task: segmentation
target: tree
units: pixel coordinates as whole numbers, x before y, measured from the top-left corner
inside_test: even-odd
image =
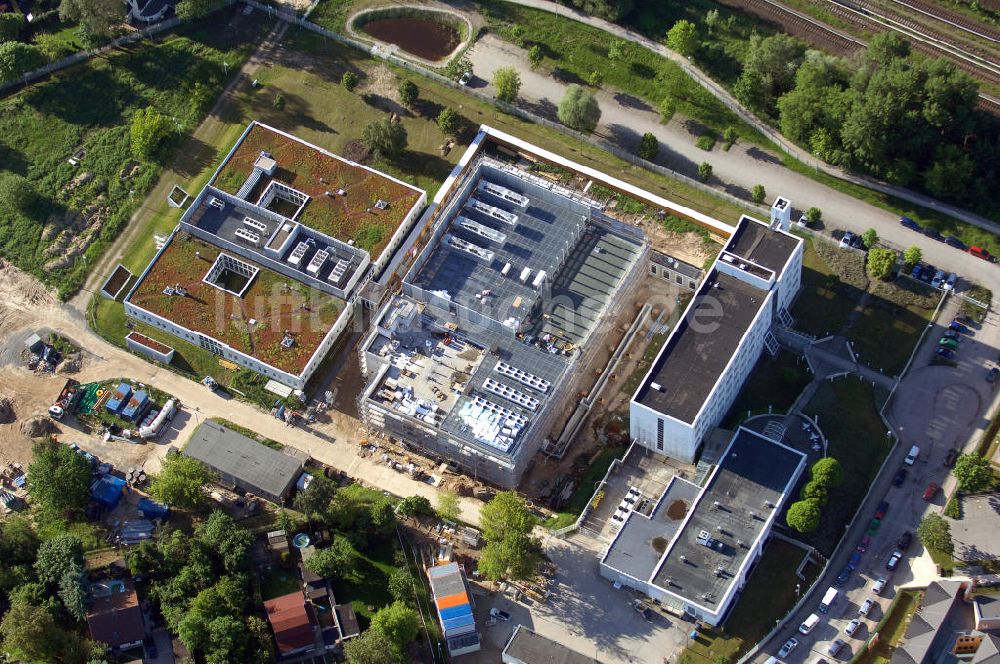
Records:
[[[528,60],[532,68],[537,67],[542,61],[544,57],[544,52],[540,45],[534,43],[528,50],[527,54]]]
[[[614,61],[628,61],[630,53],[629,44],[626,40],[615,38],[610,43],[608,51],[608,59]]]
[[[493,581],[504,579],[519,580],[533,578],[541,561],[541,544],[539,540],[526,534],[513,532],[499,540],[488,541],[482,551],[477,568],[481,575]]]
[[[677,21],[668,31],[666,36],[668,46],[676,52],[686,57],[691,57],[697,50],[700,44],[696,26],[691,22],[683,19]]]
[[[632,11],[634,4],[634,0],[571,0],[572,4],[584,12],[612,22],[616,21],[626,16]]]
[[[82,552],[82,545],[79,539],[71,535],[62,535],[44,542],[39,546],[34,568],[40,582],[53,586],[59,583],[65,573],[76,568],[82,568],[83,559]]]
[[[131,149],[134,156],[140,159],[150,159],[162,142],[169,134],[171,127],[171,122],[167,117],[162,115],[151,106],[136,111],[133,116],[130,128]]]
[[[676,111],[676,103],[672,97],[666,96],[661,102],[659,106],[660,117],[663,124],[669,123]]]
[[[405,128],[399,123],[392,123],[387,117],[381,120],[374,121],[365,126],[362,132],[362,139],[373,156],[379,159],[391,160],[399,156],[405,149],[407,145],[407,136]]]
[[[23,16],[18,12],[9,12],[0,14],[0,43],[7,41],[16,39],[24,22]]]
[[[502,102],[511,103],[515,101],[520,90],[521,82],[517,69],[508,66],[498,68],[494,73],[492,81],[495,91],[496,99]]]
[[[77,565],[65,571],[59,582],[59,597],[69,614],[79,621],[85,620],[89,596],[89,591],[86,573],[81,565]]]
[[[704,183],[710,180],[712,176],[713,172],[713,168],[711,164],[707,162],[703,162],[699,165],[698,170],[699,177]]]
[[[341,79],[341,85],[349,92],[354,90],[359,81],[357,74],[352,71],[345,71]]]
[[[738,134],[736,128],[732,126],[727,126],[723,134],[723,140],[725,144],[727,150],[733,146],[738,140]]]
[[[423,496],[410,496],[401,501],[398,508],[399,513],[408,517],[415,517],[430,516],[434,514],[434,510],[429,500]]]
[[[39,67],[43,64],[44,59],[40,50],[37,46],[17,41],[0,42],[0,82],[6,82],[16,80],[23,74]]]
[[[420,620],[416,612],[405,603],[397,600],[391,604],[378,610],[371,618],[370,629],[382,633],[402,650],[406,645],[416,639],[419,632]]]
[[[867,269],[869,274],[874,278],[884,280],[889,278],[893,271],[896,261],[896,254],[894,250],[886,248],[880,248],[876,247],[868,251],[867,258]]]
[[[971,493],[978,493],[990,489],[994,482],[994,476],[993,469],[988,459],[977,454],[963,454],[958,457],[953,470],[960,490]]]
[[[925,516],[916,529],[916,533],[921,542],[927,549],[950,555],[954,550],[954,544],[951,535],[949,523],[939,514],[932,513]]]
[[[816,500],[821,505],[827,504],[828,498],[828,488],[826,484],[816,480],[811,480],[804,485],[800,495],[801,499],[805,500],[812,499]]]
[[[210,547],[219,555],[227,572],[231,573],[245,570],[249,565],[249,555],[253,542],[253,537],[250,532],[235,522],[231,516],[220,510],[214,510],[206,521],[198,525],[195,531],[196,538],[201,542]]]
[[[795,87],[797,70],[802,63],[806,52],[806,44],[800,40],[782,33],[762,38],[757,34],[752,35],[743,63],[743,70],[734,87],[734,93],[741,102],[754,108],[773,112],[777,99]]]
[[[789,508],[786,517],[786,521],[789,526],[799,532],[810,532],[815,530],[819,527],[821,514],[820,503],[815,499],[805,499],[793,503]]]
[[[816,224],[820,222],[822,217],[822,212],[820,208],[814,207],[810,207],[807,211],[806,215],[808,220],[810,224]]]
[[[88,461],[67,446],[51,441],[40,441],[33,445],[33,460],[28,469],[28,489],[33,501],[42,508],[62,513],[67,511],[82,510],[90,500],[91,467]]]
[[[968,183],[972,177],[975,166],[969,154],[963,151],[958,145],[940,145],[935,151],[933,163],[924,175],[924,183],[927,190],[934,196],[944,198],[957,198],[963,193]]]
[[[484,539],[488,542],[499,542],[511,535],[529,535],[537,522],[536,517],[532,514],[526,501],[514,491],[505,491],[496,494],[480,511],[480,522]]]
[[[467,74],[471,75],[473,68],[471,61],[467,57],[463,57],[456,60],[452,60],[448,65],[446,69],[446,73],[448,77],[455,81],[457,81]]]
[[[419,91],[415,83],[405,78],[399,85],[398,91],[401,103],[408,108],[412,108],[419,96]]]
[[[59,7],[59,16],[62,23],[78,22],[84,34],[92,40],[102,40],[110,38],[121,30],[125,16],[120,0],[61,0]]]
[[[604,73],[600,70],[593,70],[587,77],[587,81],[589,85],[593,87],[598,88],[603,84],[604,80]]]
[[[317,515],[323,519],[336,492],[336,484],[321,474],[316,474],[305,490],[298,493],[293,500],[293,505],[295,509],[305,514],[307,520],[312,521],[313,515]]]
[[[14,516],[0,523],[0,564],[10,565],[31,563],[35,560],[39,544],[39,539],[28,519],[20,516]]]
[[[395,504],[389,497],[381,496],[372,503],[369,507],[369,522],[375,531],[382,535],[390,534],[395,528],[397,522],[395,515]]]
[[[812,466],[810,470],[810,478],[815,481],[819,482],[828,488],[832,488],[837,486],[843,481],[843,468],[839,461],[833,457],[825,457],[816,461]]]
[[[358,637],[345,642],[343,648],[348,664],[399,664],[402,658],[396,645],[382,632],[372,629],[368,629]]]
[[[754,185],[751,191],[751,198],[753,202],[759,204],[763,202],[766,197],[766,189],[762,184],[758,184]]]
[[[911,269],[921,261],[922,257],[922,251],[919,246],[912,245],[905,250],[903,255],[905,264]]]
[[[0,634],[3,638],[2,645],[4,651],[10,653],[14,658],[28,662],[54,662],[59,660],[69,636],[57,625],[52,615],[42,607],[21,603],[13,604],[0,623]]]
[[[206,498],[202,488],[214,480],[214,475],[204,464],[197,460],[180,454],[173,454],[165,457],[162,462],[160,473],[152,477],[149,488],[149,493],[160,502],[183,509],[192,509],[200,507],[205,504]]]
[[[721,18],[718,9],[713,8],[706,13],[704,21],[707,29],[710,35],[714,33],[714,32],[721,23]]]
[[[183,20],[189,20],[202,17],[223,6],[223,0],[181,0],[177,5],[176,10],[177,16]]]
[[[601,110],[593,94],[588,90],[576,84],[571,84],[567,88],[558,106],[557,116],[562,123],[579,131],[589,133],[593,131],[596,127],[601,115]]]
[[[872,249],[877,243],[879,238],[877,232],[874,228],[869,228],[863,233],[861,237],[863,242],[866,249]]]
[[[387,584],[387,588],[391,596],[398,601],[406,601],[413,597],[413,591],[412,578],[408,570],[401,568],[396,568],[390,573]]]
[[[655,135],[651,132],[646,132],[639,141],[637,148],[637,153],[640,158],[651,161],[655,158],[659,151],[659,144]]]
[[[446,136],[455,134],[459,126],[460,120],[460,116],[453,109],[446,107],[439,114],[436,121],[439,128]]]
[[[257,615],[252,615],[247,618],[246,623],[253,647],[252,664],[269,664],[277,660],[277,655],[275,647],[267,621]]]
[[[440,491],[437,497],[437,515],[442,519],[454,522],[457,522],[461,515],[461,510],[458,495],[451,491]]]
[[[305,562],[306,567],[321,577],[328,579],[343,579],[352,572],[356,563],[356,553],[349,540],[341,535],[335,535],[329,547],[317,550]]]

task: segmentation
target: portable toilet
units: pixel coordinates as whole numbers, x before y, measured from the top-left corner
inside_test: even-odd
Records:
[[[131,387],[125,383],[120,383],[106,404],[107,411],[116,415],[120,413],[127,403],[132,393]]]
[[[149,399],[147,392],[143,390],[140,390],[135,392],[127,402],[122,411],[122,417],[130,421],[138,422],[146,412],[152,405]]]

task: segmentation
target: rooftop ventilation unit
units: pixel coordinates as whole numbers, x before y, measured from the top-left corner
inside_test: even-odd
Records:
[[[459,226],[476,235],[499,245],[503,245],[507,238],[506,234],[500,232],[460,215],[457,219]]]
[[[325,250],[319,250],[313,257],[306,268],[306,272],[313,275],[317,275],[329,257],[329,252]]]
[[[650,383],[650,387],[655,390],[662,393],[665,393],[666,391],[665,387],[659,383],[654,381]]]
[[[295,345],[295,341],[293,337],[287,334],[282,338],[280,343],[283,347],[287,348],[291,348]]]
[[[329,281],[338,285],[343,278],[349,266],[349,261],[343,259],[339,259],[328,278]]]
[[[546,272],[544,270],[540,270],[536,275],[532,283],[533,288],[537,289],[541,286],[544,281],[546,276]]]
[[[519,206],[523,208],[528,206],[529,198],[510,189],[485,180],[480,183],[480,190],[484,191],[492,195]]]
[[[495,371],[516,380],[529,387],[543,393],[547,392],[551,385],[550,381],[548,381],[510,365],[502,361],[498,361],[495,367]]]
[[[224,209],[225,205],[224,201],[214,196],[211,196],[208,203],[210,206],[220,210]]]
[[[243,225],[264,235],[267,231],[267,225],[260,221],[252,218],[246,215],[243,220]]]
[[[468,254],[476,258],[481,261],[488,263],[492,262],[494,255],[493,251],[485,249],[451,234],[446,234],[444,240],[446,244],[454,249]]]
[[[235,237],[255,247],[259,247],[261,238],[257,232],[251,231],[245,228],[238,228],[235,232]]]
[[[518,221],[518,215],[507,211],[474,198],[469,198],[467,204],[473,209],[479,212],[510,226],[515,226]]]
[[[487,391],[507,399],[531,411],[535,411],[540,403],[538,399],[512,388],[511,387],[492,378],[487,378],[482,387]]]
[[[287,260],[288,263],[294,266],[299,266],[304,256],[307,252],[310,246],[307,242],[299,242],[289,256]]]
[[[529,268],[525,268],[521,271],[519,279],[522,283],[526,283],[530,277],[532,270]]]

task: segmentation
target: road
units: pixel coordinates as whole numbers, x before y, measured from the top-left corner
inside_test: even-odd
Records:
[[[748,199],[748,192],[757,184],[763,184],[771,201],[779,194],[793,201],[795,219],[809,207],[819,207],[823,213],[822,232],[847,230],[860,233],[874,227],[885,244],[901,250],[911,245],[919,245],[926,261],[983,285],[1000,284],[1000,273],[997,266],[903,227],[898,222],[898,216],[833,189],[784,167],[778,157],[758,147],[739,142],[728,151],[723,150],[720,143],[709,153],[695,146],[696,137],[678,113],[667,125],[661,124],[658,111],[644,101],[625,94],[601,89],[595,95],[603,114],[596,133],[631,152],[644,133],[651,132],[659,139],[662,148],[654,162],[696,179],[698,166],[703,160],[713,166],[712,184],[717,188]],[[521,75],[520,104],[541,115],[554,118],[558,104],[567,85],[552,78],[547,71],[530,69],[526,51],[487,33],[466,53],[473,65],[476,78],[469,84],[492,92],[491,79],[494,71],[503,66],[515,66]],[[722,220],[732,224],[737,220]]]
[[[874,482],[870,493],[830,563],[827,573],[818,581],[801,609],[786,620],[785,627],[763,645],[753,661],[762,662],[777,652],[786,639],[794,635],[801,644],[784,660],[793,664],[814,659],[816,655],[829,658],[826,648],[835,637],[848,643],[838,658],[848,660],[863,644],[901,587],[923,587],[938,576],[933,562],[915,537],[894,574],[884,568],[902,533],[913,532],[926,513],[940,512],[956,481],[942,462],[951,448],[973,449],[995,400],[995,389],[985,381],[986,370],[996,358],[996,349],[1000,342],[1000,316],[992,312],[984,325],[962,340],[956,367],[929,365],[944,327],[937,326],[927,334],[916,355],[912,369],[900,384],[887,416],[900,441],[893,450],[883,472]],[[889,501],[888,513],[862,556],[859,568],[841,590],[841,596],[826,616],[817,612],[819,600],[846,564],[862,538],[880,501]],[[856,614],[860,605],[869,596],[877,600],[879,608],[862,621],[862,627],[850,638],[842,630]],[[892,481],[911,445],[919,445],[920,454],[901,487],[892,487]],[[797,626],[815,611],[822,620],[808,636],[797,633]],[[947,324],[958,312],[958,300],[952,297],[944,305],[940,319]],[[879,598],[870,591],[873,583],[880,575],[889,578],[889,585]],[[922,499],[925,490],[932,482],[942,487],[928,502]]]

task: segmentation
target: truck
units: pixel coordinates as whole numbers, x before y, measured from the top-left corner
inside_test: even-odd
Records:
[[[840,592],[834,587],[830,587],[824,595],[818,607],[820,612],[827,613],[832,605],[836,600]]]
[[[48,410],[49,416],[54,419],[61,420],[66,412],[72,412],[75,408],[81,396],[80,383],[76,380],[69,378],[65,383],[60,393]]]

